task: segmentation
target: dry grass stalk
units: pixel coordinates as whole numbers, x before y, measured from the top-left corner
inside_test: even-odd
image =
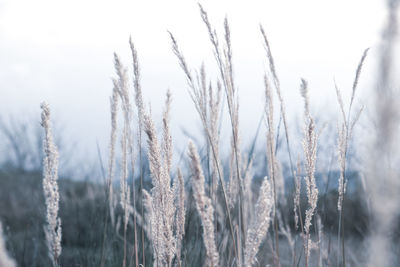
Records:
[[[274,116],[273,111],[274,111],[273,106],[273,97],[269,81],[267,77],[264,77],[265,91],[266,103],[265,108],[265,112],[267,124],[267,150],[268,170],[268,174],[271,178],[273,182],[273,186],[275,191],[276,184],[275,177],[276,166],[275,151],[275,133],[273,117]],[[276,192],[274,191],[274,199],[277,200]]]
[[[294,196],[293,200],[294,200],[293,206],[294,216],[294,222],[295,230],[297,231],[299,227],[299,220],[301,223],[299,216],[301,216],[300,203],[301,184],[301,180],[300,175],[301,171],[300,162],[298,162],[297,165],[297,172],[295,172],[295,189]],[[303,230],[301,226],[301,230]]]
[[[237,197],[239,193],[239,189],[240,185],[239,185],[237,176],[236,167],[236,161],[234,143],[233,138],[232,138],[230,143],[231,147],[230,159],[229,164],[229,179],[227,183],[227,190],[230,208],[233,209],[237,203]]]
[[[169,174],[171,170],[172,164],[172,140],[169,127],[169,119],[171,104],[172,99],[171,98],[171,94],[170,90],[167,90],[166,100],[165,105],[165,109],[164,111],[162,121],[163,119],[163,147],[162,145],[164,165],[165,172]]]
[[[213,222],[214,218],[214,212],[212,204],[210,198],[206,196],[204,187],[205,181],[202,168],[200,163],[200,159],[196,147],[191,141],[189,144],[189,150],[190,164],[193,175],[193,180],[192,185],[197,209],[200,216],[203,228],[203,238],[204,244],[206,248],[206,261],[205,265],[213,267],[219,266],[219,254],[216,245]]]
[[[253,265],[257,261],[256,256],[258,252],[260,246],[268,231],[269,225],[272,218],[271,213],[273,211],[274,207],[273,192],[269,181],[267,177],[265,177],[261,186],[258,199],[255,208],[255,217],[252,221],[247,231],[247,237],[245,245],[244,262],[248,265]]]
[[[183,222],[175,220],[176,207],[174,203],[174,193],[171,184],[170,173],[169,173],[172,154],[172,146],[171,137],[169,131],[169,113],[171,97],[167,92],[166,108],[163,115],[163,142],[161,147],[158,143],[155,128],[152,120],[149,114],[144,114],[144,125],[148,140],[148,144],[149,148],[148,153],[153,188],[151,192],[151,222],[152,236],[149,237],[153,243],[154,256],[155,260],[154,264],[157,266],[171,266],[173,260],[176,254],[176,247],[177,237],[172,230],[179,227],[174,224]]]
[[[244,179],[243,180],[243,186],[242,184],[244,195],[243,212],[245,216],[244,217],[246,221],[245,224],[248,225],[252,218],[254,214],[253,207],[253,194],[251,186],[252,185],[253,171],[253,159],[247,160],[245,158],[244,163],[245,167],[245,171],[243,175]]]
[[[148,121],[147,114],[145,117],[144,124],[148,135],[150,167],[153,187],[151,192],[151,196],[144,193],[145,199],[144,203],[147,211],[151,217],[150,222],[152,235],[149,237],[152,242],[154,254],[154,266],[171,266],[172,258],[175,248],[174,241],[171,239],[173,230],[171,222],[173,218],[175,210],[171,200],[173,199],[172,192],[170,189],[169,181],[166,182],[166,175],[163,168],[160,149],[152,122]]]
[[[221,92],[222,92],[220,83],[217,83],[217,91],[212,87],[210,82],[208,93],[208,99],[209,117],[208,121],[210,131],[212,138],[213,146],[215,149],[215,153],[218,160],[212,160],[213,157],[211,155],[208,159],[212,161],[211,178],[212,182],[211,193],[213,200],[215,206],[217,202],[217,192],[219,184],[218,173],[218,169],[221,164],[219,159],[219,130],[218,126],[221,119],[221,108],[220,110],[221,102]],[[209,142],[209,152],[213,149]],[[221,176],[223,176],[222,169],[221,171]],[[206,137],[207,141],[209,139]]]
[[[207,142],[207,152],[208,176],[210,184],[210,195],[213,201],[213,205],[216,205],[217,197],[217,193],[219,182],[217,175],[219,174],[217,169],[221,164],[219,157],[219,127],[220,118],[221,90],[221,86],[219,82],[217,82],[217,90],[214,89],[210,81],[207,87],[207,79],[204,64],[201,65],[200,72],[200,78],[197,74],[197,88],[192,89],[192,98],[201,117],[205,134],[205,138]],[[216,160],[209,154],[214,148],[217,159]],[[211,132],[211,139],[208,138],[207,132]],[[223,171],[221,168],[221,175],[223,178]]]
[[[276,69],[269,42],[267,38],[267,36],[261,24],[260,26],[260,30],[264,40],[264,46],[266,51],[269,64],[269,67],[273,77],[274,84],[278,97],[280,104],[280,111],[282,118],[285,130],[285,134],[288,154],[289,158],[290,166],[293,177],[295,177],[294,172],[294,166],[293,166],[291,153],[289,136],[287,120],[286,118],[285,103],[281,93],[280,84],[280,82],[276,72]]]
[[[365,49],[358,65],[356,71],[355,79],[354,79],[352,88],[352,92],[349,109],[349,116],[350,114],[351,108],[355,97],[355,93],[358,85],[359,80],[362,70],[363,65],[368,54],[369,48]]]
[[[275,147],[275,132],[273,116],[274,112],[273,103],[273,97],[271,88],[270,83],[267,77],[268,76],[264,76],[265,92],[266,101],[265,110],[265,115],[267,123],[267,154],[268,170],[268,174],[272,181],[273,190],[274,210],[274,216],[273,214],[274,222],[275,248],[274,250],[275,256],[275,265],[279,267],[279,251],[278,220],[275,212],[278,208],[277,179],[276,168],[277,164]]]
[[[296,184],[296,176],[292,160],[291,151],[290,145],[289,132],[286,115],[285,107],[285,103],[281,93],[280,82],[277,74],[273,56],[272,55],[271,48],[266,34],[261,24],[260,29],[262,36],[264,40],[264,46],[267,56],[269,64],[269,68],[272,75],[275,89],[279,100],[280,106],[280,112],[284,127],[285,131],[286,144],[292,176]],[[276,187],[277,181],[282,181],[282,185],[284,185],[283,176],[280,177],[283,179],[277,179],[277,177],[274,178],[275,184],[274,186]],[[276,247],[277,249],[277,265],[279,265],[279,243]],[[275,227],[275,231],[277,233],[278,225],[277,227],[278,221],[276,220],[276,216],[274,216]],[[297,215],[295,211],[295,218]],[[276,240],[278,240],[276,233]],[[294,262],[295,260],[295,254],[294,256]],[[272,100],[271,103],[272,106]],[[279,128],[278,131],[279,134]]]
[[[123,219],[123,226],[124,236],[123,234],[124,242],[124,248],[123,267],[127,266],[126,265],[127,247],[126,235],[127,237],[127,229],[129,220],[129,216],[132,211],[130,200],[130,191],[128,183],[128,164],[127,160],[128,154],[127,149],[127,127],[125,122],[123,130],[123,134],[121,142],[122,153],[121,166],[120,191],[120,204],[124,212]]]
[[[41,117],[41,124],[45,132],[45,137],[43,143],[45,157],[43,161],[43,187],[46,204],[46,210],[47,208],[46,217],[47,224],[45,227],[46,242],[48,249],[49,256],[52,262],[53,266],[57,267],[59,264],[58,260],[61,253],[61,221],[58,216],[59,204],[59,193],[57,179],[58,181],[58,151],[53,139],[52,130],[50,126],[50,110],[47,103],[43,102],[41,105],[42,112]]]
[[[175,178],[174,185],[174,190],[176,206],[175,224],[176,230],[175,228],[176,236],[176,258],[178,266],[182,266],[181,258],[182,242],[183,237],[185,233],[185,193],[184,180],[180,168],[177,172],[177,177]]]
[[[157,218],[154,210],[153,199],[150,193],[144,189],[142,190],[143,198],[143,204],[146,211],[145,216],[145,220],[147,223],[149,227],[149,232],[147,232],[149,240],[151,240],[152,245],[153,249],[153,257],[155,261],[153,264],[156,266],[162,266],[160,258],[162,258],[162,255],[160,255],[161,251],[159,250],[162,246],[161,242],[163,241],[159,238],[158,238],[161,234],[161,230],[159,225],[157,222]]]
[[[124,117],[123,133],[121,142],[122,148],[122,174],[120,184],[120,193],[121,205],[124,211],[124,255],[123,266],[126,267],[126,232],[130,214],[132,211],[130,191],[127,180],[129,176],[128,166],[130,165],[132,177],[134,172],[135,161],[133,147],[133,136],[131,127],[131,123],[133,116],[133,110],[130,98],[128,80],[127,70],[122,64],[117,54],[114,54],[114,62],[115,68],[118,78],[114,83],[117,85],[119,95],[121,99],[121,104]],[[136,251],[137,245],[136,220],[135,222],[134,229],[135,249]],[[135,205],[135,192],[134,183],[132,183],[133,204]],[[128,158],[129,157],[130,161],[128,165]]]
[[[113,186],[115,162],[115,146],[117,135],[117,125],[118,105],[118,101],[119,97],[118,92],[118,85],[117,80],[113,79],[113,85],[112,97],[110,97],[111,128],[109,149],[108,168],[107,176],[106,181],[106,202],[107,208],[106,215],[104,219],[103,237],[102,246],[100,265],[102,267],[104,267],[105,263],[105,252],[106,234],[108,222],[108,217],[110,217],[112,227],[115,227],[114,201],[113,194]]]
[[[135,103],[137,108],[138,122],[138,138],[139,160],[140,182],[140,194],[139,198],[141,206],[141,216],[144,217],[144,210],[142,190],[143,188],[143,178],[142,155],[142,143],[143,121],[143,116],[145,109],[143,101],[141,85],[140,78],[141,78],[140,73],[140,69],[138,57],[137,52],[131,38],[130,37],[129,42],[131,50],[133,62],[133,82],[135,98]],[[145,265],[145,250],[146,249],[142,248],[143,265]],[[138,255],[137,246],[135,246],[135,250],[136,262],[138,265]],[[142,244],[144,247],[144,232],[142,227],[141,240],[142,238]],[[135,245],[137,241],[135,237]],[[136,224],[135,220],[134,222],[135,226]],[[135,203],[134,205],[136,210]],[[136,220],[136,217],[133,218]]]
[[[272,55],[271,48],[266,34],[261,24],[260,26],[260,31],[262,35],[264,42],[264,46],[269,64],[269,68],[277,95],[279,100],[280,106],[280,112],[284,127],[286,143],[289,160],[291,173],[293,177],[295,185],[297,184],[297,180],[295,171],[292,159],[290,144],[288,124],[287,121],[285,107],[285,103],[281,93],[280,82],[277,74],[273,56]],[[277,246],[277,254],[279,255],[279,250],[279,246]],[[300,206],[298,205],[300,217],[301,217]],[[295,217],[297,216],[296,207],[295,205]],[[275,226],[275,230],[277,230],[278,226]],[[275,223],[277,223],[276,218],[274,219]],[[278,133],[279,135],[279,128]],[[297,228],[297,222],[296,225]],[[279,256],[278,257],[279,262]],[[295,220],[296,222],[296,217]]]
[[[208,143],[211,147],[213,159],[213,172],[217,174],[222,189],[224,201],[224,205],[226,209],[226,213],[228,218],[230,234],[234,244],[234,249],[235,255],[238,255],[237,248],[236,235],[234,234],[233,223],[230,211],[227,191],[225,188],[225,184],[222,171],[221,163],[219,157],[218,123],[219,119],[219,112],[214,112],[219,110],[221,97],[221,87],[218,83],[218,90],[215,97],[213,94],[213,90],[211,86],[209,87],[210,111],[208,114],[212,114],[210,119],[206,117],[207,112],[204,109],[205,106],[204,99],[206,99],[205,90],[196,84],[183,55],[180,50],[177,41],[171,33],[170,34],[172,45],[172,50],[177,57],[180,65],[185,74],[190,89],[189,93],[194,103],[203,125],[206,135]],[[216,195],[213,198],[215,206],[217,204],[216,199]],[[217,185],[215,181],[214,186],[215,194]]]
[[[197,84],[189,69],[184,57],[180,51],[177,42],[171,32],[170,34],[172,45],[173,53],[177,56],[180,65],[185,74],[189,87],[189,94],[201,119],[207,143],[207,154],[208,164],[212,163],[212,170],[209,166],[209,178],[211,181],[210,194],[213,200],[213,205],[216,205],[216,193],[218,185],[218,180],[217,175],[223,178],[222,170],[219,166],[221,165],[219,157],[219,138],[218,125],[220,113],[219,109],[221,96],[221,88],[218,82],[218,91],[215,93],[210,81],[207,91],[207,82],[204,64],[201,65],[199,76],[198,72],[196,76]],[[213,157],[210,156],[210,150],[212,151]]]
[[[306,183],[308,204],[308,208],[306,211],[306,215],[304,227],[305,236],[304,237],[305,265],[308,266],[308,262],[311,248],[312,244],[310,233],[311,222],[317,205],[318,197],[318,190],[317,188],[314,173],[315,175],[315,169],[317,146],[317,140],[318,138],[315,129],[314,121],[311,115],[309,107],[309,103],[307,82],[302,78],[301,89],[301,94],[304,99],[305,105],[304,131],[303,148],[305,155],[305,159],[306,175],[305,179]]]
[[[140,73],[140,69],[137,52],[133,42],[132,43],[132,41],[131,37],[129,41],[133,60],[133,82],[135,97],[135,104],[136,104],[139,115],[138,114],[139,123],[139,127],[142,127],[143,123],[143,115],[145,111],[143,100],[141,85],[140,80],[141,78]]]
[[[299,158],[298,157],[297,164],[297,169],[294,174],[294,176],[295,190],[293,199],[294,203],[293,212],[294,210],[294,225],[295,231],[297,234],[297,232],[300,227],[301,235],[301,236],[305,237],[303,223],[302,212],[300,203],[301,187],[301,163]],[[296,262],[297,258],[296,253],[296,249],[295,252],[293,260],[293,266],[296,266]],[[295,237],[295,248],[297,243],[298,238],[298,234]]]
[[[351,119],[351,113],[357,87],[358,83],[361,73],[364,62],[368,53],[369,49],[365,49],[356,70],[356,73],[353,84],[351,97],[347,115],[346,114],[342,97],[339,89],[335,81],[335,87],[337,98],[342,115],[342,125],[338,127],[338,160],[340,168],[340,172],[338,184],[338,203],[337,203],[339,214],[338,241],[338,258],[337,263],[339,266],[340,250],[340,241],[342,238],[342,263],[344,267],[345,265],[344,233],[343,216],[343,203],[345,191],[346,190],[345,185],[347,183],[346,176],[346,163],[348,150],[353,132],[354,126],[358,120],[363,109],[363,107],[357,112],[353,119]]]
[[[3,233],[3,228],[1,222],[0,223],[0,266],[5,267],[15,267],[17,266],[14,260],[8,254],[6,248],[6,246]]]
[[[166,231],[167,241],[167,257],[169,264],[167,265],[171,265],[173,259],[176,254],[176,237],[171,229],[176,228],[175,223],[175,215],[177,207],[174,203],[174,193],[171,187],[171,183],[170,172],[172,164],[172,138],[170,132],[169,123],[169,119],[171,104],[171,94],[169,90],[167,90],[165,105],[162,121],[163,121],[163,132],[162,153],[164,169],[165,179],[164,184],[167,206],[165,213],[166,218],[168,227],[168,231]]]
[[[214,175],[218,174],[219,178],[223,177],[220,159],[219,158],[219,137],[218,126],[220,119],[221,93],[221,87],[219,83],[217,85],[217,90],[216,93],[211,84],[210,84],[207,92],[205,68],[203,64],[200,70],[200,82],[196,83],[190,71],[183,55],[179,49],[177,42],[173,35],[170,33],[172,44],[173,53],[177,56],[180,65],[185,74],[190,89],[189,94],[201,119],[206,136],[207,141],[213,153],[213,171]],[[218,183],[215,182],[213,187],[215,191]]]
[[[340,172],[338,186],[338,204],[337,202],[338,211],[341,212],[342,208],[343,201],[345,188],[344,189],[345,179],[345,172],[346,154],[347,148],[346,141],[347,143],[346,134],[346,128],[344,122],[340,128],[338,125],[338,160],[340,167]]]
[[[242,182],[242,179],[240,167],[239,128],[239,107],[238,94],[234,83],[232,58],[231,35],[228,21],[225,17],[224,24],[224,34],[225,44],[222,50],[219,43],[217,34],[210,24],[207,13],[199,3],[200,13],[202,18],[207,28],[212,46],[213,44],[214,53],[223,83],[225,90],[232,131],[232,136],[235,159],[235,167],[237,182],[239,187],[238,210],[238,224],[240,229],[239,234],[240,244],[245,242],[246,227],[243,223],[243,191],[241,186]],[[243,264],[241,256],[243,248],[238,248],[238,261],[240,265]]]
[[[108,174],[107,183],[109,203],[110,215],[112,225],[114,226],[115,222],[114,208],[114,204],[112,203],[113,197],[112,199],[113,191],[113,186],[112,184],[114,179],[115,157],[115,147],[117,136],[117,127],[118,105],[118,98],[119,100],[118,91],[118,85],[116,80],[112,80],[114,84],[112,96],[110,99],[111,119],[111,129],[109,151]]]

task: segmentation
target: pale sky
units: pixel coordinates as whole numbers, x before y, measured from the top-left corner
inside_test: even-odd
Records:
[[[49,103],[55,118],[65,127],[65,131],[88,153],[95,155],[96,139],[101,144],[103,150],[107,151],[110,124],[109,99],[112,88],[111,78],[114,74],[113,63],[113,51],[117,52],[129,68],[131,61],[128,39],[131,35],[137,47],[141,65],[143,89],[146,103],[150,102],[156,121],[161,110],[166,89],[170,88],[173,95],[172,121],[175,137],[180,135],[180,126],[195,131],[200,122],[188,95],[185,78],[172,51],[167,30],[174,34],[191,68],[198,68],[203,61],[212,73],[216,68],[206,30],[200,18],[197,1],[183,0],[154,1],[122,0],[105,1],[97,0],[0,0],[0,114],[6,116],[11,115],[40,119],[39,103],[44,99]],[[227,15],[231,26],[234,63],[234,69],[241,100],[242,130],[244,137],[255,128],[263,109],[263,74],[266,68],[266,59],[259,30],[259,23],[263,25],[268,35],[287,106],[291,117],[300,110],[299,84],[300,76],[309,80],[313,109],[337,112],[333,81],[334,77],[346,96],[350,90],[356,67],[364,49],[371,46],[371,54],[366,63],[365,71],[360,84],[360,91],[374,80],[372,73],[380,33],[386,12],[382,0],[311,0],[217,1],[205,0],[200,2],[206,10],[213,25],[222,33],[223,18]],[[177,137],[177,148],[187,141]]]

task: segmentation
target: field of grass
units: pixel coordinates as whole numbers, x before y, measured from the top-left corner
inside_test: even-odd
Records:
[[[0,267],[27,266],[291,266],[400,266],[400,182],[397,165],[399,161],[397,146],[399,122],[398,101],[399,97],[393,60],[397,35],[397,9],[399,1],[388,1],[388,17],[379,54],[378,71],[368,115],[371,121],[367,148],[358,148],[356,129],[366,109],[357,104],[358,84],[363,75],[362,68],[370,50],[360,51],[360,61],[354,68],[354,78],[349,99],[343,99],[341,89],[336,86],[338,121],[328,129],[336,129],[334,144],[325,155],[318,152],[322,142],[321,135],[327,127],[315,119],[307,79],[299,80],[299,96],[304,102],[302,129],[295,137],[288,117],[270,42],[264,29],[260,25],[260,38],[263,42],[268,69],[265,74],[265,108],[262,127],[255,129],[241,129],[239,118],[239,95],[236,83],[229,23],[225,18],[221,35],[210,23],[207,12],[199,4],[200,16],[206,27],[215,59],[218,81],[211,80],[205,66],[194,70],[185,59],[183,47],[179,46],[179,37],[170,33],[172,51],[176,56],[201,125],[203,141],[174,140],[170,127],[170,111],[174,92],[167,90],[162,117],[153,119],[150,107],[143,102],[139,58],[133,41],[129,41],[132,54],[132,74],[116,53],[114,57],[115,75],[110,100],[111,127],[108,156],[100,177],[86,181],[75,181],[58,175],[59,158],[63,151],[58,149],[52,127],[51,105],[43,102],[41,106],[41,125],[43,129],[43,152],[24,157],[24,144],[11,141],[19,139],[4,125],[0,127],[16,156],[16,164],[3,164],[0,174]],[[220,132],[227,119],[231,136],[228,158],[223,157]],[[254,133],[253,147],[243,147],[241,134],[244,130]],[[174,155],[173,144],[178,141],[187,143],[185,155]],[[333,166],[326,169],[319,167],[320,157],[329,157],[335,154]],[[260,150],[254,148],[257,136],[265,136],[265,147]],[[361,158],[361,167],[350,165],[351,158]],[[301,144],[302,151],[294,151],[295,144]],[[30,168],[25,165],[26,159],[33,159]],[[180,156],[179,162],[172,162],[175,157]],[[369,156],[357,155],[362,151]]]

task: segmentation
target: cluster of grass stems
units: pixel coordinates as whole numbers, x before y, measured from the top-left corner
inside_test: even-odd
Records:
[[[363,107],[355,111],[354,102],[363,64],[369,49],[365,50],[357,67],[348,108],[346,108],[339,89],[335,84],[341,118],[338,124],[337,159],[340,170],[338,180],[337,216],[338,226],[336,249],[328,249],[321,219],[317,211],[319,193],[315,176],[319,136],[323,129],[318,129],[311,111],[308,84],[304,78],[300,82],[300,94],[304,101],[302,156],[294,163],[285,104],[270,45],[265,30],[260,26],[268,69],[264,75],[265,95],[265,111],[263,117],[266,127],[266,158],[267,174],[260,182],[259,190],[255,192],[252,165],[254,158],[253,152],[246,154],[241,151],[239,120],[239,94],[235,82],[230,29],[228,19],[224,20],[222,38],[213,27],[205,10],[199,5],[201,17],[207,29],[218,71],[218,80],[214,82],[208,78],[204,64],[197,70],[193,70],[186,61],[175,37],[170,33],[172,48],[187,81],[187,88],[202,124],[205,146],[202,156],[193,141],[187,141],[187,165],[172,169],[173,145],[170,129],[171,92],[167,91],[162,120],[162,135],[158,136],[150,108],[143,102],[139,61],[134,44],[130,41],[133,63],[132,82],[117,53],[114,58],[116,76],[110,100],[111,126],[108,165],[105,184],[106,206],[102,236],[101,255],[98,266],[109,266],[108,245],[110,235],[117,235],[122,243],[123,257],[121,266],[185,266],[188,261],[184,256],[187,251],[185,237],[193,207],[193,200],[202,236],[202,247],[205,253],[200,266],[257,266],[261,264],[275,266],[346,266],[345,228],[343,214],[347,183],[348,155],[354,128],[362,113]],[[47,103],[42,103],[42,125],[45,131],[43,174],[43,186],[47,208],[45,231],[49,257],[53,266],[60,266],[62,222],[58,215],[59,206],[58,179],[58,152],[53,140],[50,124],[50,111]],[[229,169],[223,169],[220,153],[220,127],[226,103],[231,131]],[[277,155],[279,132],[276,116],[283,122],[284,135],[289,173],[285,178]],[[152,186],[150,190],[144,189],[144,159],[146,152]],[[0,239],[0,266],[14,266],[13,260],[7,256]],[[285,191],[285,179],[292,179],[294,185],[292,203],[288,203]],[[287,240],[286,256],[282,256],[282,238]],[[281,212],[291,209],[291,220]],[[306,203],[300,201],[303,189],[306,197]],[[130,183],[129,177],[138,177],[139,181]],[[151,259],[144,254],[149,248],[152,253]],[[114,187],[117,174],[119,178],[119,187]],[[332,261],[332,253],[336,253],[336,261]],[[279,103],[279,108],[274,107],[274,103]]]

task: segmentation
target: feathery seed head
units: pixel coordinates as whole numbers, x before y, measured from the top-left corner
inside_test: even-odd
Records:
[[[54,143],[53,137],[50,125],[50,110],[47,103],[43,102],[41,105],[42,111],[41,117],[42,119],[41,124],[45,132],[45,136],[43,144],[45,154],[43,172],[43,187],[46,204],[46,214],[47,224],[45,227],[45,232],[49,256],[54,266],[58,266],[58,259],[61,253],[61,221],[58,216],[59,204],[59,193],[57,179],[58,181],[58,153],[56,145]]]

